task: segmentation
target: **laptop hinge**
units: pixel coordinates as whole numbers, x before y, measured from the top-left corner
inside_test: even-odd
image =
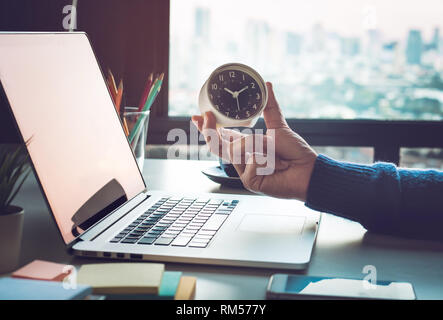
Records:
[[[90,241],[94,239],[120,220],[151,196],[147,194],[147,189],[132,199],[128,201],[111,213],[106,217],[102,220],[98,222],[82,234],[78,239],[86,241]]]

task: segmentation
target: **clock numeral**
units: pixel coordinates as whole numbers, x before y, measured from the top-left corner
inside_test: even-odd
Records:
[[[219,79],[220,81],[224,81],[224,77],[222,73],[220,76],[219,74]]]
[[[229,73],[229,77],[231,78],[235,78],[235,72],[234,71],[230,71]]]
[[[242,78],[244,82],[246,79],[245,80],[245,76],[246,75],[242,74]]]
[[[235,118],[238,119],[240,119],[239,115],[237,114]]]
[[[256,93],[256,99],[259,100],[260,98],[260,94],[258,93]]]
[[[248,110],[246,110],[246,116],[249,117],[250,115],[250,111]]]
[[[255,104],[254,103],[253,107],[256,111],[257,109],[257,105]]]
[[[211,87],[212,89],[213,90],[217,90],[217,84],[215,83],[214,84],[213,83]]]
[[[229,116],[229,112],[225,112],[226,116],[230,117]]]
[[[215,107],[218,111],[219,110],[219,106],[217,105],[215,105]]]
[[[254,89],[255,89],[255,83],[252,82],[251,84],[251,88]]]
[[[209,94],[211,100],[213,100],[213,95],[211,94]]]

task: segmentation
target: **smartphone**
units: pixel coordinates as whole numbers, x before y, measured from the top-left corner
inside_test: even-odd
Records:
[[[402,282],[380,281],[376,281],[376,283],[370,283],[369,281],[360,279],[351,279],[331,277],[316,277],[299,275],[275,274],[270,277],[267,289],[267,298],[270,299],[389,299],[412,300],[416,299],[413,287],[410,283]]]

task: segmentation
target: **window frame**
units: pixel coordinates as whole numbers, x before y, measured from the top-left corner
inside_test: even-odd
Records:
[[[374,161],[385,161],[400,164],[400,148],[443,148],[443,121],[401,120],[381,120],[359,119],[348,120],[340,119],[302,119],[288,118],[287,121],[290,127],[299,134],[310,144],[316,146],[359,147],[372,147],[374,151]],[[173,129],[183,129],[189,136],[190,130],[190,118],[182,116],[168,116],[169,104],[168,100],[169,90],[168,76],[169,72],[169,53],[170,1],[163,1],[168,7],[168,19],[163,20],[162,30],[167,30],[168,40],[161,42],[168,47],[162,48],[162,52],[167,52],[165,59],[167,59],[165,74],[165,89],[160,92],[149,126],[148,144],[161,144],[166,145],[178,143],[174,141],[167,141],[168,132]],[[265,129],[263,118],[259,120],[254,128]],[[203,139],[199,139],[199,144],[204,144]]]

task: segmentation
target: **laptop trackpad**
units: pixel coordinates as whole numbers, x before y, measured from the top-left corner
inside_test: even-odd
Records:
[[[289,234],[296,235],[302,233],[303,227],[305,221],[305,217],[299,216],[270,215],[269,215],[247,214],[243,219],[239,225],[237,231],[273,234]]]

